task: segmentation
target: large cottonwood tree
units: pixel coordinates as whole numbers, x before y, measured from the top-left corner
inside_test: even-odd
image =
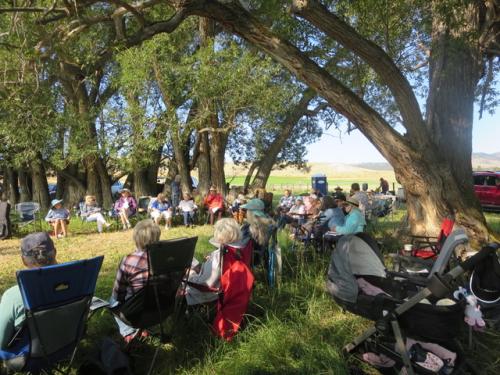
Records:
[[[454,216],[476,239],[485,240],[488,236],[486,224],[478,202],[473,193],[471,177],[471,143],[473,120],[473,106],[479,83],[484,74],[486,61],[491,63],[499,51],[497,40],[499,24],[497,18],[499,3],[494,0],[469,0],[397,1],[389,3],[406,5],[411,37],[421,37],[428,57],[428,81],[422,87],[428,91],[424,112],[420,107],[414,86],[421,82],[410,82],[390,46],[380,43],[378,39],[355,28],[363,15],[343,11],[353,4],[362,3],[375,6],[376,2],[368,0],[352,3],[347,1],[323,2],[316,0],[295,0],[290,2],[292,12],[300,23],[315,30],[321,35],[343,47],[372,71],[382,87],[390,94],[400,126],[396,129],[381,106],[369,101],[361,92],[341,78],[302,46],[309,40],[295,41],[285,33],[277,32],[273,25],[286,23],[284,14],[262,14],[259,9],[271,8],[280,1],[182,0],[153,1],[119,4],[99,8],[99,15],[82,17],[82,12],[107,1],[76,1],[70,5],[46,9],[46,16],[58,20],[68,17],[76,21],[68,26],[68,33],[77,33],[99,22],[115,22],[119,43],[136,43],[158,33],[172,31],[190,15],[212,18],[228,31],[234,33],[268,54],[326,100],[331,107],[359,129],[391,163],[408,196],[410,223],[414,232],[435,232],[443,216]],[[159,19],[154,9],[160,8],[170,16]],[[388,33],[392,30],[388,23],[379,27]],[[131,17],[126,22],[116,22],[127,14]]]

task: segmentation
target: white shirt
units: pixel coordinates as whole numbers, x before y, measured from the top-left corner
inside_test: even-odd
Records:
[[[178,207],[184,212],[191,212],[198,208],[197,207],[193,200],[182,200],[181,202],[180,200]]]

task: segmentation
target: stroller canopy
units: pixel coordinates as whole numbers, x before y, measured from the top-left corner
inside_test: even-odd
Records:
[[[331,261],[329,266],[327,288],[332,295],[345,301],[355,303],[359,292],[356,276],[362,275],[367,276],[386,277],[386,270],[381,258],[380,253],[376,244],[371,237],[363,233],[359,233],[354,235],[348,235],[341,237],[335,250],[332,254]]]

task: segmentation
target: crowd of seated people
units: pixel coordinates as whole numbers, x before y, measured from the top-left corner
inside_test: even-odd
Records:
[[[244,224],[232,218],[221,219],[216,222],[214,228],[214,237],[211,242],[218,248],[211,252],[202,263],[194,260],[189,275],[189,282],[206,285],[214,290],[201,290],[188,285],[186,289],[186,300],[189,305],[204,303],[216,300],[218,294],[214,291],[220,283],[220,245],[224,244],[236,248],[244,247],[251,239],[256,254],[262,254],[268,243],[272,228],[276,226],[276,222],[265,211],[265,205],[261,199],[255,198],[243,203],[244,197],[239,196],[239,209],[246,210],[246,220]],[[287,191],[280,203],[279,212],[286,218],[291,218],[298,221],[308,217],[310,222],[299,223],[306,225],[313,221],[315,226],[310,228],[322,233],[328,230],[341,234],[357,233],[364,230],[365,220],[360,208],[360,202],[356,194],[357,190],[353,189],[355,193],[344,201],[339,197],[325,196],[319,199],[314,191],[307,197],[310,203],[308,212],[300,196],[293,201],[291,191]],[[172,208],[161,193],[157,198],[158,205],[162,204],[166,207],[156,206],[160,215],[152,215],[155,220],[145,219],[138,222],[133,231],[134,251],[123,258],[119,265],[110,300],[112,304],[121,304],[142,288],[148,278],[148,256],[145,250],[147,245],[158,241],[160,237],[159,221],[164,217],[167,221],[171,216],[160,214]],[[8,343],[13,333],[22,323],[24,316],[22,299],[20,295],[19,288],[15,286],[7,290],[2,297],[0,304],[0,344],[2,348]],[[34,233],[24,238],[21,243],[21,254],[23,262],[27,268],[40,267],[56,263],[56,251],[53,243],[47,233]],[[62,201],[54,200],[47,218],[54,227],[56,237],[60,232],[66,236],[67,222],[70,213],[62,207]],[[93,196],[85,196],[85,203],[82,208],[82,216],[88,221],[96,221],[100,232],[107,224]],[[129,214],[137,207],[129,190],[123,189],[120,200],[115,205],[124,226],[129,227]],[[185,225],[189,225],[197,206],[190,194],[184,194],[178,205],[185,217]],[[132,340],[138,331],[117,318],[118,329],[126,342]],[[220,200],[215,189],[211,189],[206,203]],[[213,210],[213,215],[217,214],[219,210]]]

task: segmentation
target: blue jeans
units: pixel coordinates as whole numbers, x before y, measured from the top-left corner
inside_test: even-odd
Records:
[[[184,225],[194,224],[194,211],[183,211]]]

